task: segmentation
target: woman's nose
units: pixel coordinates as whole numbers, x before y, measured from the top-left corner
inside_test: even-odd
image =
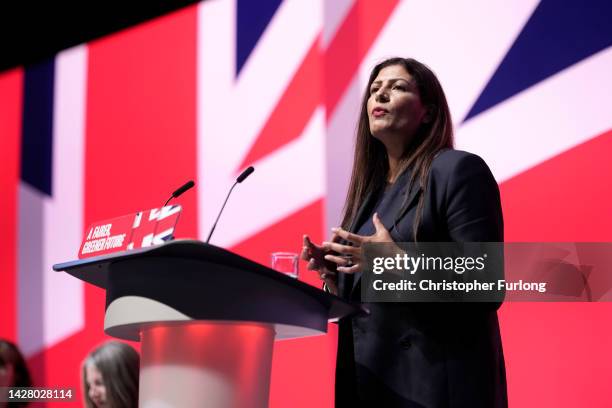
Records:
[[[375,100],[378,102],[379,102],[383,103],[388,101],[388,95],[386,91],[387,90],[380,89],[378,90],[375,96]]]

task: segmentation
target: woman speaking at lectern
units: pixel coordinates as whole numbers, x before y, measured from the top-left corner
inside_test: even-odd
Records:
[[[437,78],[429,68],[414,59],[392,58],[377,65],[371,72],[363,98],[357,129],[353,167],[341,227],[333,229],[332,241],[316,245],[305,235],[302,256],[309,268],[318,272],[330,291],[350,300],[360,300],[360,278],[363,266],[361,245],[366,242],[503,242],[503,219],[498,186],[486,163],[477,155],[453,149],[452,123],[445,95]],[[336,407],[370,406],[435,408],[478,407],[488,408],[507,407],[507,399],[504,360],[496,310],[497,304],[492,307],[460,308],[467,305],[422,303],[368,303],[369,315],[340,320],[336,374]]]

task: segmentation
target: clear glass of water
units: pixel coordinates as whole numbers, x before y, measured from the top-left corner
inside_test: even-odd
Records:
[[[298,278],[298,254],[289,252],[275,252],[271,254],[271,267],[279,272],[283,273],[294,278]]]

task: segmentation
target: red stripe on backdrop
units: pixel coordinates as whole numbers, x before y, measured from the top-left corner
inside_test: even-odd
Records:
[[[612,407],[612,395],[609,388],[612,363],[612,303],[565,303],[539,304],[512,303],[503,305],[500,311],[501,326],[507,365],[510,405],[514,407]],[[565,152],[503,183],[500,187],[503,202],[507,241],[589,241],[612,242],[612,184],[609,179],[612,169],[609,156],[612,151],[612,130]]]
[[[3,197],[2,202],[0,222],[0,236],[2,240],[0,247],[0,308],[0,337],[15,342],[17,338],[17,233],[18,189],[20,177],[20,152],[22,108],[23,70],[15,69],[0,75],[0,184]]]
[[[612,130],[609,131],[542,163],[502,184],[500,189],[503,200],[507,241],[527,240],[538,241],[612,241],[612,183],[610,179],[612,172],[612,162],[609,157],[612,152]]]
[[[89,47],[88,91],[87,110],[85,225],[91,222],[140,210],[161,206],[173,191],[188,180],[196,178],[197,169],[196,116],[196,7],[189,8],[93,43]],[[185,237],[197,237],[197,215],[196,190],[191,190],[175,202],[184,205],[176,236]]]
[[[389,18],[398,3],[397,0],[372,1],[364,0],[358,0],[352,7],[325,53],[324,69],[325,75],[325,102],[328,118],[332,116],[336,106],[357,72],[363,59]]]
[[[193,6],[89,44],[86,120],[86,127],[84,228],[92,222],[145,209],[161,206],[173,190],[189,179],[196,179],[196,23],[197,9]],[[82,331],[49,349],[37,358],[45,360],[48,372],[43,382],[47,385],[69,386],[79,388],[79,366],[86,354],[95,346],[106,338],[103,333],[104,291],[87,284],[85,290],[85,327]],[[194,189],[176,200],[184,207],[176,233],[177,237],[197,237],[197,195]]]
[[[290,407],[297,408],[332,407],[334,398],[334,375],[337,338],[336,325],[331,323],[329,335],[301,339],[276,342],[274,348],[270,397],[270,408]],[[270,253],[278,251],[299,253],[302,249],[302,234],[308,234],[314,242],[321,242],[323,238],[323,200],[318,200],[237,245],[231,247],[232,251],[265,265],[270,265]],[[300,261],[300,280],[320,288],[321,283],[315,272],[307,271],[305,262]]]
[[[285,91],[244,159],[236,171],[238,173],[248,166],[277,149],[296,139],[300,136],[320,102],[321,71],[321,57],[319,49],[319,41],[317,37]]]

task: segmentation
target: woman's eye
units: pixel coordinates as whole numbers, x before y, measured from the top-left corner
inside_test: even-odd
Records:
[[[403,86],[399,85],[395,85],[393,88],[393,89],[402,90],[400,91],[404,91],[407,89]]]
[[[378,88],[371,88],[370,90],[370,94],[372,94],[378,91]]]

